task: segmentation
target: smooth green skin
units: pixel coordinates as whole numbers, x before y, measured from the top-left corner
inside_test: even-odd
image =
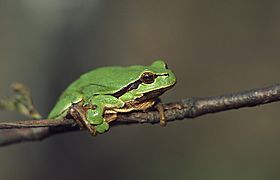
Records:
[[[57,103],[50,113],[48,118],[53,119],[60,119],[66,116],[72,104],[77,103],[83,100],[85,106],[86,105],[91,104],[96,106],[96,109],[89,109],[86,113],[86,120],[96,128],[97,132],[102,133],[109,129],[109,124],[103,119],[104,108],[107,107],[120,108],[124,106],[126,102],[132,101],[145,95],[145,93],[166,88],[172,86],[176,83],[176,78],[174,74],[171,70],[167,69],[165,64],[162,60],[157,60],[150,66],[144,66],[138,65],[126,67],[113,66],[111,67],[102,67],[91,71],[83,75],[69,86],[60,97]],[[125,87],[137,81],[143,73],[148,71],[158,75],[168,73],[170,76],[158,76],[153,83],[149,84],[141,83],[137,89],[130,90],[118,98],[114,97],[113,94],[118,92]]]

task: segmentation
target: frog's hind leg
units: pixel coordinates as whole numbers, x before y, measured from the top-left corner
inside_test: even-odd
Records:
[[[85,113],[86,114],[83,107],[77,104],[75,105],[73,105],[70,109],[70,114],[79,126],[81,128],[85,128],[89,130],[91,134],[95,136],[97,134],[96,131],[95,127],[90,124],[86,119]]]

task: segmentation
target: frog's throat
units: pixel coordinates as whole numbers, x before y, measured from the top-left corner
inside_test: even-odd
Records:
[[[146,93],[141,97],[134,100],[135,103],[140,103],[151,100],[155,100],[156,99],[166,91],[173,87],[175,85],[171,85],[173,86],[170,86],[163,88],[152,91]]]

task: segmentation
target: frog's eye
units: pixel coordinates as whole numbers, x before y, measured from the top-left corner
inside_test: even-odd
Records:
[[[151,72],[144,72],[141,76],[140,80],[142,80],[140,81],[146,84],[150,84],[153,83],[156,77],[156,75]]]

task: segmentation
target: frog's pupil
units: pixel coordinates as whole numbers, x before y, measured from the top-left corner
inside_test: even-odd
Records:
[[[148,84],[149,84],[153,83],[156,76],[156,75],[150,72],[147,72],[143,73],[140,79],[143,83]]]

